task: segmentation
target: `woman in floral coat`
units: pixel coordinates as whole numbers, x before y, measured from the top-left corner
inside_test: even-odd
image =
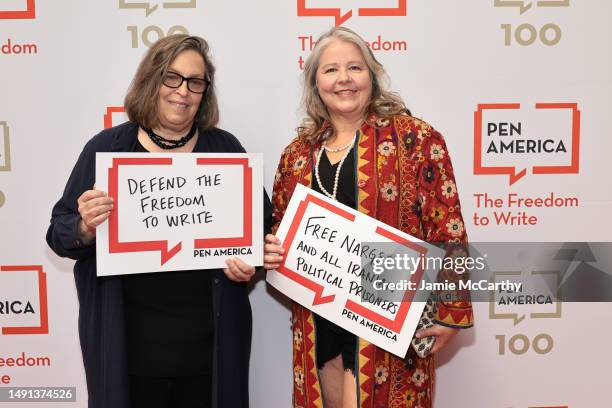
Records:
[[[274,234],[278,226],[297,183],[310,187],[359,211],[425,241],[465,243],[467,239],[451,164],[443,137],[428,124],[411,116],[400,97],[383,89],[384,70],[361,37],[347,28],[335,27],[321,37],[305,64],[303,101],[307,116],[298,130],[298,135],[283,151],[274,182],[273,203]],[[431,407],[433,398],[434,362],[432,354],[425,358],[418,358],[411,347],[405,359],[395,356],[349,333],[294,302],[292,311],[294,386],[293,407],[326,407],[336,408]],[[469,301],[437,303],[435,326],[417,332],[416,337],[435,336],[434,353],[450,341],[459,329],[472,326],[472,310]],[[275,235],[267,235],[265,249],[265,267],[272,270],[280,265],[284,249]]]

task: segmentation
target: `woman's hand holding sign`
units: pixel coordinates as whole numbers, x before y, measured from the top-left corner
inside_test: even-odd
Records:
[[[247,282],[252,278],[255,273],[256,269],[252,266],[247,264],[239,258],[230,258],[224,262],[229,266],[223,270],[226,276],[230,280],[236,282]]]
[[[281,241],[276,236],[268,233],[265,237],[264,250],[264,268],[267,270],[272,270],[278,268],[283,260],[283,256],[286,250],[281,246]]]
[[[81,217],[78,227],[80,239],[86,244],[91,243],[95,236],[95,228],[107,219],[114,205],[112,198],[108,196],[106,192],[93,189],[84,192],[77,200],[78,207],[78,211]]]
[[[271,234],[267,234],[265,238],[264,251],[264,266],[266,270],[277,269],[282,261],[285,250],[281,246],[281,241],[275,236]],[[245,263],[238,258],[226,259],[227,268],[223,270],[227,278],[236,282],[242,282],[249,281],[255,273],[255,268]]]

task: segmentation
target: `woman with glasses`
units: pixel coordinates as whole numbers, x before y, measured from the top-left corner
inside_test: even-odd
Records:
[[[277,230],[297,183],[303,184],[329,197],[427,242],[464,244],[467,240],[448,150],[441,134],[423,121],[411,116],[402,99],[385,88],[385,70],[360,36],[346,27],[334,27],[318,39],[304,66],[303,105],[307,116],[298,130],[298,135],[283,151],[274,183],[273,200],[273,231]],[[402,359],[350,333],[295,302],[292,309],[293,323],[294,407],[362,408],[413,407],[432,407],[433,396],[434,364],[433,356],[418,357],[412,346]],[[450,342],[460,328],[472,326],[472,308],[468,301],[437,303],[434,326],[416,332],[418,339],[434,336],[433,354]],[[265,260],[266,269],[276,269],[282,261],[284,250],[276,236],[266,235]],[[457,280],[454,270],[440,279]]]
[[[90,408],[221,407],[248,407],[248,366],[251,337],[251,311],[245,283],[253,276],[256,269],[236,258],[228,259],[225,270],[188,271],[96,278],[95,228],[107,220],[114,202],[106,193],[94,188],[95,152],[245,152],[235,136],[216,127],[219,116],[214,84],[215,72],[206,41],[196,36],[174,35],[160,40],[152,46],[142,60],[125,99],[125,110],[130,121],[101,132],[88,142],[75,165],[62,197],[53,208],[46,241],[58,255],[77,260],[74,270],[80,306],[79,329],[87,381]],[[264,196],[266,213],[270,213],[270,203]]]

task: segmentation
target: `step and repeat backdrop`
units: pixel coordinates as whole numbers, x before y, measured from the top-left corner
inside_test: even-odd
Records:
[[[100,1],[1,0],[0,13],[0,387],[18,386],[76,387],[76,402],[45,405],[86,408],[86,390],[77,330],[77,304],[71,261],[58,258],[47,247],[44,239],[50,213],[85,142],[102,129],[125,121],[122,100],[140,59],[154,41],[172,33],[198,34],[209,41],[217,67],[222,127],[236,135],[248,151],[264,153],[265,185],[270,190],[281,149],[290,141],[299,122],[300,73],[317,37],[333,25],[345,25],[361,33],[389,73],[391,88],[401,94],[414,114],[430,123],[445,136],[453,162],[468,234],[473,242],[552,241],[610,241],[612,123],[611,32],[612,2],[605,0],[271,0],[230,2],[218,0],[108,0]],[[607,303],[541,303],[524,300],[513,309],[496,310],[496,303],[474,303],[476,328],[462,332],[454,343],[437,355],[436,406],[444,408],[612,407],[608,370],[612,362],[609,349],[611,305]],[[290,315],[287,301],[259,278],[250,294],[254,313],[253,351],[251,361],[251,406],[271,408],[290,406],[292,385]],[[574,263],[593,261],[575,256]]]

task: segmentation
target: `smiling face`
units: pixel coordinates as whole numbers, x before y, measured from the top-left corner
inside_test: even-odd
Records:
[[[360,50],[355,44],[339,39],[333,39],[321,53],[319,64],[316,74],[316,81],[318,92],[331,117],[353,120],[363,118],[372,93],[372,82],[369,70]]]
[[[190,130],[204,94],[197,94],[188,90],[187,85],[187,81],[183,81],[180,87],[176,88],[171,88],[161,83],[159,92],[158,115],[159,124],[157,129],[165,136],[183,136]],[[202,56],[194,50],[187,50],[180,53],[170,65],[168,70],[179,74],[187,78],[205,78],[205,65]]]

